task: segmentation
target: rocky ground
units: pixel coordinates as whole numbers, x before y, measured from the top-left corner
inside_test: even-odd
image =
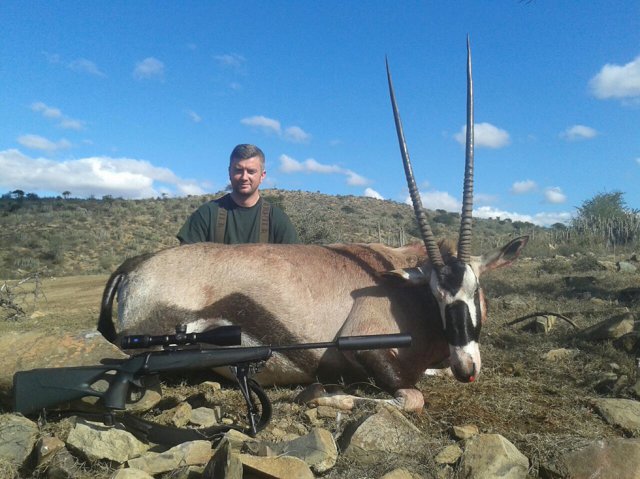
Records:
[[[199,439],[168,448],[146,443],[124,431],[75,417],[26,418],[12,413],[6,405],[0,418],[0,477],[198,478],[203,477],[445,478],[535,477],[552,478],[611,477],[640,478],[640,386],[637,361],[640,354],[640,292],[636,262],[584,256],[540,261],[525,258],[512,268],[493,272],[482,281],[489,297],[490,317],[482,335],[483,371],[477,382],[462,386],[446,375],[425,377],[417,386],[425,394],[426,406],[421,414],[408,414],[365,400],[350,411],[314,404],[301,405],[293,401],[303,388],[268,388],[274,409],[272,422],[253,439],[233,430],[214,444]],[[34,350],[34,345],[47,343],[42,337],[93,329],[103,277],[43,281],[42,288],[48,298],[29,311],[27,319],[0,324],[0,350],[16,352],[1,357],[0,387],[6,393],[10,386],[11,368],[25,369],[39,359],[56,366],[57,356]],[[147,393],[145,401],[155,402],[146,415],[166,424],[195,428],[244,421],[243,402],[231,384],[214,377],[198,375],[164,377],[157,394]],[[369,384],[344,385],[370,400],[389,398]],[[56,350],[82,350],[51,338]],[[91,360],[86,351],[76,356]],[[94,351],[98,357],[104,353],[98,346]]]

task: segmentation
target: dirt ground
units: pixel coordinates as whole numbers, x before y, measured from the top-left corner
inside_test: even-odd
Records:
[[[475,383],[463,385],[447,377],[427,377],[417,385],[425,394],[426,406],[422,413],[409,416],[428,439],[429,449],[419,458],[396,458],[392,459],[429,478],[438,468],[432,459],[441,449],[454,442],[450,430],[457,425],[474,424],[484,433],[498,433],[510,440],[531,461],[530,477],[538,477],[541,465],[552,463],[561,455],[603,436],[626,436],[624,432],[606,424],[590,405],[595,397],[618,397],[633,398],[630,387],[636,382],[636,357],[615,348],[610,341],[595,342],[579,339],[575,328],[562,320],[547,334],[529,332],[522,329],[524,322],[511,326],[510,321],[535,312],[552,312],[566,315],[582,329],[608,318],[627,308],[637,315],[640,307],[637,303],[623,303],[618,298],[619,291],[639,284],[640,273],[622,274],[581,258],[538,261],[525,258],[512,267],[487,274],[482,281],[489,302],[489,319],[481,335],[482,373]],[[0,321],[0,331],[39,329],[53,325],[71,329],[94,329],[97,322],[101,294],[107,275],[42,279],[41,288],[46,298],[41,297],[34,308],[27,301],[28,316],[18,321]],[[360,470],[357,475],[346,474],[354,465],[339,463],[335,470],[325,477],[379,477],[384,471],[378,465]],[[278,423],[279,411],[283,411],[297,389],[280,388],[268,391],[274,402],[274,422]],[[555,362],[542,359],[543,354],[558,347],[576,350],[574,355]],[[614,374],[618,379],[616,386],[602,385],[601,380],[605,374]],[[589,277],[579,288],[566,277]],[[385,469],[392,464],[386,460]]]

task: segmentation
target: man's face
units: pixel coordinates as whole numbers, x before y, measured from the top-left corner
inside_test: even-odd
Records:
[[[237,194],[244,196],[252,196],[256,191],[267,173],[261,166],[260,158],[256,156],[247,159],[233,160],[229,168],[229,174],[232,190]]]

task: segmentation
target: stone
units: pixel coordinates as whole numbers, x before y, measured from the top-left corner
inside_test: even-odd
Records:
[[[608,423],[616,426],[630,433],[637,433],[640,429],[640,402],[629,399],[601,398],[603,399],[594,399],[592,403],[598,412]]]
[[[36,444],[35,450],[36,452],[36,463],[39,468],[48,461],[58,451],[65,447],[65,443],[57,437],[53,436],[47,436],[40,438]]]
[[[575,357],[580,351],[576,349],[559,348],[558,349],[551,350],[541,356],[544,361],[555,362],[561,361]]]
[[[176,427],[183,427],[187,425],[191,419],[191,411],[192,413],[191,405],[187,402],[181,402],[175,407],[162,412],[156,419],[159,423],[170,424]]]
[[[162,453],[152,452],[148,452],[140,457],[131,459],[126,463],[130,467],[142,470],[152,475],[158,474],[191,465],[203,465],[208,463],[213,455],[210,442],[205,440],[198,440],[184,443],[174,447]]]
[[[243,466],[238,453],[234,451],[229,440],[226,438],[219,443],[210,460],[207,464],[202,475],[202,479],[210,478],[239,479],[243,479]]]
[[[512,479],[527,478],[529,463],[528,459],[510,442],[500,434],[481,434],[466,440],[461,465],[462,477],[473,479],[499,478]]]
[[[423,479],[417,474],[415,474],[404,468],[399,468],[391,471],[387,473],[380,477],[380,479]]]
[[[403,455],[414,455],[423,452],[426,446],[424,437],[418,429],[395,408],[383,405],[377,413],[368,417],[360,423],[356,423],[347,427],[340,441],[345,456],[357,462],[366,463],[376,462],[382,453],[389,453]]]
[[[633,331],[635,320],[633,313],[628,312],[614,316],[584,330],[579,333],[579,337],[590,340],[599,340],[616,339]]]
[[[47,479],[67,479],[79,477],[82,477],[82,468],[78,460],[65,448],[63,448],[54,453],[52,457],[48,459],[44,467]]]
[[[328,430],[320,428],[313,428],[309,434],[284,443],[271,444],[271,448],[275,453],[280,455],[296,457],[306,462],[316,474],[320,474],[324,473],[331,469],[335,464],[338,456],[337,446],[333,437]]]
[[[462,455],[463,453],[462,449],[456,444],[452,444],[447,446],[436,455],[434,459],[437,464],[446,464],[451,465],[456,463]]]
[[[153,476],[144,471],[138,469],[130,468],[126,468],[124,469],[120,469],[113,473],[110,477],[110,479],[153,479]]]
[[[455,438],[463,440],[479,434],[479,428],[475,425],[469,424],[471,425],[453,426],[452,431]]]
[[[67,439],[67,446],[78,452],[89,461],[108,460],[121,464],[132,458],[139,456],[145,452],[150,446],[140,441],[132,434],[125,430],[88,421],[81,418],[76,418],[76,422]]]
[[[568,475],[562,477],[578,478],[619,479],[640,479],[640,439],[608,438],[603,440],[599,440],[582,449],[572,452],[561,459]]]
[[[0,416],[0,461],[4,461],[12,465],[19,467],[23,465],[33,450],[36,443],[38,432],[38,427],[36,423],[24,417],[14,414],[5,414]]]
[[[618,272],[625,273],[636,273],[638,268],[636,264],[626,261],[620,261],[616,263],[616,268]]]
[[[246,454],[241,454],[240,459],[244,467],[243,471],[257,473],[258,477],[266,476],[272,479],[288,479],[292,478],[301,479],[314,479],[315,476],[307,464],[302,460],[295,457],[286,456],[278,457],[265,457],[253,456]]]
[[[215,409],[204,407],[200,407],[192,410],[190,415],[189,422],[199,427],[210,427],[218,423]]]

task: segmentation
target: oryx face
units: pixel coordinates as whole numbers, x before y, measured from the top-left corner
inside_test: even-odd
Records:
[[[449,346],[450,353],[449,357],[451,369],[455,377],[461,382],[471,382],[475,380],[480,370],[481,360],[479,349],[479,336],[486,313],[484,297],[478,278],[472,267],[459,260],[455,259],[438,271],[433,269],[430,280],[430,288],[439,305],[441,319],[444,333]]]

